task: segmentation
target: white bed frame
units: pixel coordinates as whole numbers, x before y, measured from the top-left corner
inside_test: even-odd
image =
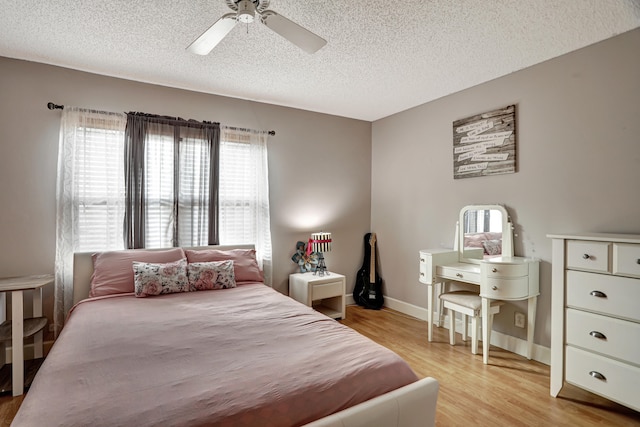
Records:
[[[436,406],[439,387],[437,380],[428,377],[339,412],[323,418],[306,425],[306,427],[431,427],[435,425]],[[73,294],[74,304],[88,297],[93,270],[92,253],[74,253],[74,263]],[[253,245],[234,245],[232,246],[210,246],[184,249],[201,249],[212,248],[224,250],[236,248],[253,248]]]

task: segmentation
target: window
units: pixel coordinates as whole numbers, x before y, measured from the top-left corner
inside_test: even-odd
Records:
[[[123,231],[122,214],[124,210],[123,143],[123,132],[118,130],[99,128],[79,128],[78,131],[84,134],[85,144],[79,144],[77,151],[77,197],[73,198],[76,205],[78,221],[78,251],[89,251],[101,249],[123,249],[122,235]]]
[[[154,248],[163,247],[208,245],[209,228],[208,221],[210,201],[209,186],[210,169],[209,142],[191,129],[182,127],[180,136],[168,135],[164,133],[150,133],[147,141],[145,153],[145,179],[146,185],[145,204],[145,247]]]

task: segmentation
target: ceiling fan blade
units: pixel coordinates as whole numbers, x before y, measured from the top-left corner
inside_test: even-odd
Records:
[[[314,53],[324,46],[327,42],[322,38],[283,16],[271,10],[267,10],[261,14],[263,23],[272,30],[310,54]]]
[[[187,48],[188,51],[199,55],[207,55],[233,28],[237,24],[235,12],[224,15],[219,19],[190,45]]]

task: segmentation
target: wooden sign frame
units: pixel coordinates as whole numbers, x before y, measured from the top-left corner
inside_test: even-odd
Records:
[[[503,108],[461,119],[453,122],[453,155],[454,179],[469,178],[483,176],[516,173],[516,135],[515,104]]]

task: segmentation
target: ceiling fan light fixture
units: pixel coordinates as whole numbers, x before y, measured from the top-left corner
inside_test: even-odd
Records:
[[[240,22],[247,23],[251,23],[254,21],[256,8],[254,3],[250,0],[241,0],[238,4],[237,18],[236,19]]]

